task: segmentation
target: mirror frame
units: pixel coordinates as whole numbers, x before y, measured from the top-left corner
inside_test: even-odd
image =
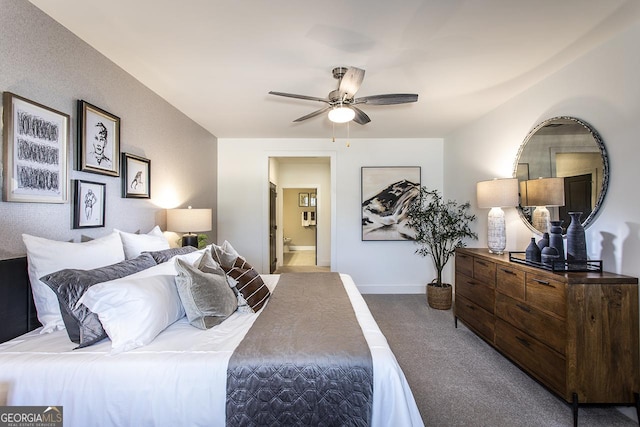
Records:
[[[518,150],[513,167],[513,177],[517,179],[517,169],[523,152],[527,144],[536,133],[538,131],[556,120],[571,120],[583,126],[593,138],[600,152],[603,165],[603,170],[602,185],[594,207],[589,215],[582,220],[582,225],[586,228],[592,223],[602,207],[605,196],[607,192],[609,180],[609,162],[608,155],[603,140],[597,131],[588,123],[580,119],[569,116],[558,116],[544,120],[534,127],[527,135]],[[518,213],[521,219],[527,226],[532,231],[536,234],[541,235],[542,233],[538,230],[529,222],[524,214],[522,206],[517,206]]]

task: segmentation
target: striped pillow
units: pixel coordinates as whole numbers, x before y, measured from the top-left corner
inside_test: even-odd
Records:
[[[236,282],[236,289],[243,297],[251,309],[256,312],[262,308],[270,296],[270,292],[257,271],[226,242],[227,248],[214,245],[212,253],[214,260],[218,262],[227,275]]]

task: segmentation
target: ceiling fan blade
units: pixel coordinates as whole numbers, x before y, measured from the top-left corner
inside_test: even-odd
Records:
[[[317,110],[311,113],[294,120],[294,122],[300,122],[319,115],[324,113],[331,109],[332,108],[331,106],[327,106],[327,107]]]
[[[418,94],[386,94],[380,95],[367,96],[355,99],[351,104],[358,104],[365,103],[369,105],[388,105],[409,103],[413,102],[417,102],[418,98]]]
[[[348,99],[352,99],[359,88],[364,78],[365,70],[354,67],[349,67],[340,82],[338,90],[342,95],[346,94]]]
[[[329,103],[329,100],[322,98],[304,95],[302,95],[287,93],[282,92],[270,91],[269,94],[286,97],[299,99],[317,101],[327,103]]]
[[[363,125],[369,123],[371,120],[367,114],[365,113],[360,109],[352,105],[349,107],[351,108],[356,112],[355,116],[353,120],[354,121],[359,124]]]

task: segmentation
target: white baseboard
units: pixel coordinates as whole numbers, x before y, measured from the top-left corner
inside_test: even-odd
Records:
[[[357,287],[362,294],[426,294],[426,288],[424,284],[401,284],[391,285],[385,284],[383,285],[379,284],[373,285],[357,285]]]

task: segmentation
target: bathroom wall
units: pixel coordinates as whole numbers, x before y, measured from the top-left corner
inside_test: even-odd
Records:
[[[283,236],[291,238],[290,248],[293,250],[315,250],[316,244],[316,237],[317,225],[302,226],[302,212],[311,212],[316,213],[316,207],[308,206],[299,206],[299,197],[300,193],[309,194],[316,193],[316,188],[285,188],[283,192]]]

